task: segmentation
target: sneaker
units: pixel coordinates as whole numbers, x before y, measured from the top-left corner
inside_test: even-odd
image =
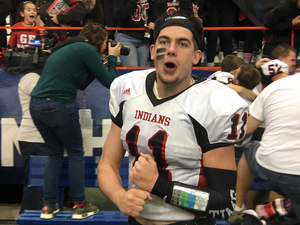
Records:
[[[261,53],[262,51],[263,50],[259,48],[255,46],[254,45],[254,49],[253,53],[257,55]]]
[[[231,224],[238,225],[236,224],[240,224],[242,223],[243,215],[244,214],[243,211],[234,211],[232,215],[228,218],[228,222]]]
[[[237,54],[238,52],[238,47],[236,42],[232,42],[232,54]]]
[[[73,208],[74,210],[74,212],[72,216],[72,219],[83,219],[93,215],[97,213],[100,210],[95,206],[88,202],[86,202],[84,203],[75,204]]]
[[[260,220],[258,214],[253,210],[246,210],[244,211],[243,220],[243,224],[246,225],[261,225],[266,224],[266,221],[262,220]],[[284,223],[287,224],[293,224],[292,222],[290,223]]]
[[[60,209],[59,208],[57,204],[56,205],[52,207],[50,206],[44,206],[41,213],[40,218],[45,219],[52,219],[56,213],[58,213]]]

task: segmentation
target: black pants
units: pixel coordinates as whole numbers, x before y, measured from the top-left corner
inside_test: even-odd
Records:
[[[197,219],[189,221],[184,221],[176,222],[169,225],[215,225],[215,219],[211,218],[199,218],[201,219]],[[141,225],[140,223],[136,221],[134,217],[129,217],[128,220],[128,225]]]
[[[25,175],[23,187],[23,193],[20,211],[21,214],[25,209],[32,210],[38,210],[42,209],[43,205],[42,199],[43,195],[43,187],[29,187],[28,185],[29,167],[30,167],[29,163],[30,157],[31,155],[44,156],[48,156],[48,149],[44,143],[33,143],[29,142],[19,141],[19,144],[21,152],[22,160],[24,165],[25,171]]]
[[[209,15],[207,19],[207,27],[233,27],[238,17],[238,7],[234,4],[232,0],[208,0],[209,4]],[[213,30],[213,31],[206,31],[207,43],[206,50],[207,58],[207,62],[214,62],[218,37],[220,36],[220,42],[221,48],[225,57],[227,55],[232,53],[232,30],[228,30],[224,31]]]
[[[102,0],[102,1],[104,16],[105,23],[107,27],[117,27],[118,22],[119,21],[115,19],[114,14],[113,1],[111,0]],[[109,33],[108,38],[109,39],[114,39],[115,37],[115,30],[109,30],[108,33]]]

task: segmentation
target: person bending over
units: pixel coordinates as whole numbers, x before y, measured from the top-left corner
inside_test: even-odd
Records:
[[[84,156],[83,145],[78,109],[75,103],[75,99],[78,89],[84,90],[95,78],[106,87],[109,88],[117,73],[116,69],[117,57],[120,53],[120,46],[119,42],[113,49],[109,44],[108,69],[106,69],[100,57],[106,49],[108,33],[102,25],[87,23],[77,37],[61,42],[54,47],[51,54],[47,60],[39,81],[31,93],[30,112],[35,125],[41,134],[49,150],[49,158],[46,165],[44,179],[43,204],[44,206],[40,217],[44,219],[51,219],[59,210],[56,204],[57,200],[57,188],[59,180],[60,170],[63,159],[65,148],[68,155],[70,190],[70,195],[75,206],[72,218],[77,219],[81,219],[94,214],[98,211],[97,207],[91,205],[86,201],[86,197],[84,193],[85,182],[84,181]]]

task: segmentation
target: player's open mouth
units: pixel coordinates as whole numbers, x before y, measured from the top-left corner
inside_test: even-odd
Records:
[[[34,19],[35,17],[36,16],[33,15],[29,16],[30,18]]]
[[[174,63],[170,62],[166,62],[164,65],[164,69],[165,71],[170,73],[175,71],[177,67]]]

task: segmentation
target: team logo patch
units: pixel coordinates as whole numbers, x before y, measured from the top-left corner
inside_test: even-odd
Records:
[[[125,90],[124,89],[123,94],[130,95],[131,95],[130,90],[130,88],[129,88]]]

